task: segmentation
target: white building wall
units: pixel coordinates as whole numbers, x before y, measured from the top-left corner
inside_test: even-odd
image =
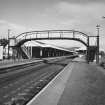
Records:
[[[3,46],[0,46],[0,60],[4,59],[3,58]]]

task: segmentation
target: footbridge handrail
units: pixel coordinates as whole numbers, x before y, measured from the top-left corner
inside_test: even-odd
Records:
[[[59,32],[66,33],[79,33],[86,37],[88,37],[88,35],[87,34],[80,31],[72,30],[45,30],[41,31],[31,31],[22,33],[15,37],[17,38],[22,35],[27,34],[37,34],[50,33],[61,33]]]
[[[66,39],[67,41],[67,39],[80,41],[81,42],[87,46],[87,42],[88,36],[87,34],[79,31],[71,30],[46,30],[42,31],[35,31],[25,32],[17,36],[16,35],[16,39],[17,43],[21,42],[21,44],[25,42],[26,39],[26,41],[33,40],[42,40],[51,39],[49,40],[54,39],[52,40],[57,39]]]

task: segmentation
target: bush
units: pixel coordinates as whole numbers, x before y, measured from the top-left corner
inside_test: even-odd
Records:
[[[102,56],[100,63],[100,66],[104,68],[105,70],[105,56]]]

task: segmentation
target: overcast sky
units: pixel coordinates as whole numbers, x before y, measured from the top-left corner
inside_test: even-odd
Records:
[[[0,37],[8,36],[7,35],[7,30],[10,29],[11,29],[11,36],[13,35],[17,35],[23,32],[33,30],[39,30],[58,29],[73,29],[81,31],[86,33],[89,35],[96,35],[96,25],[99,24],[100,24],[101,28],[100,29],[100,47],[105,50],[104,45],[105,47],[105,19],[101,19],[103,18],[101,17],[105,15],[105,0],[0,0]],[[70,41],[66,41],[62,42],[62,41],[55,43],[56,41],[53,42],[58,45],[60,42],[60,45],[64,46],[69,47],[71,43]],[[73,43],[72,46],[74,45]]]

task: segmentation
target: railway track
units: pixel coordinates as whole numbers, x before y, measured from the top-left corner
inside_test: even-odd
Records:
[[[33,97],[47,84],[66,66],[67,63],[71,61],[71,59],[67,59],[63,60],[63,59],[57,62],[58,61],[56,61],[44,63],[36,64],[31,64],[29,67],[29,64],[26,68],[25,66],[18,68],[13,68],[12,72],[8,72],[3,74],[3,77],[1,74],[0,79],[0,105],[26,105],[27,102]]]

